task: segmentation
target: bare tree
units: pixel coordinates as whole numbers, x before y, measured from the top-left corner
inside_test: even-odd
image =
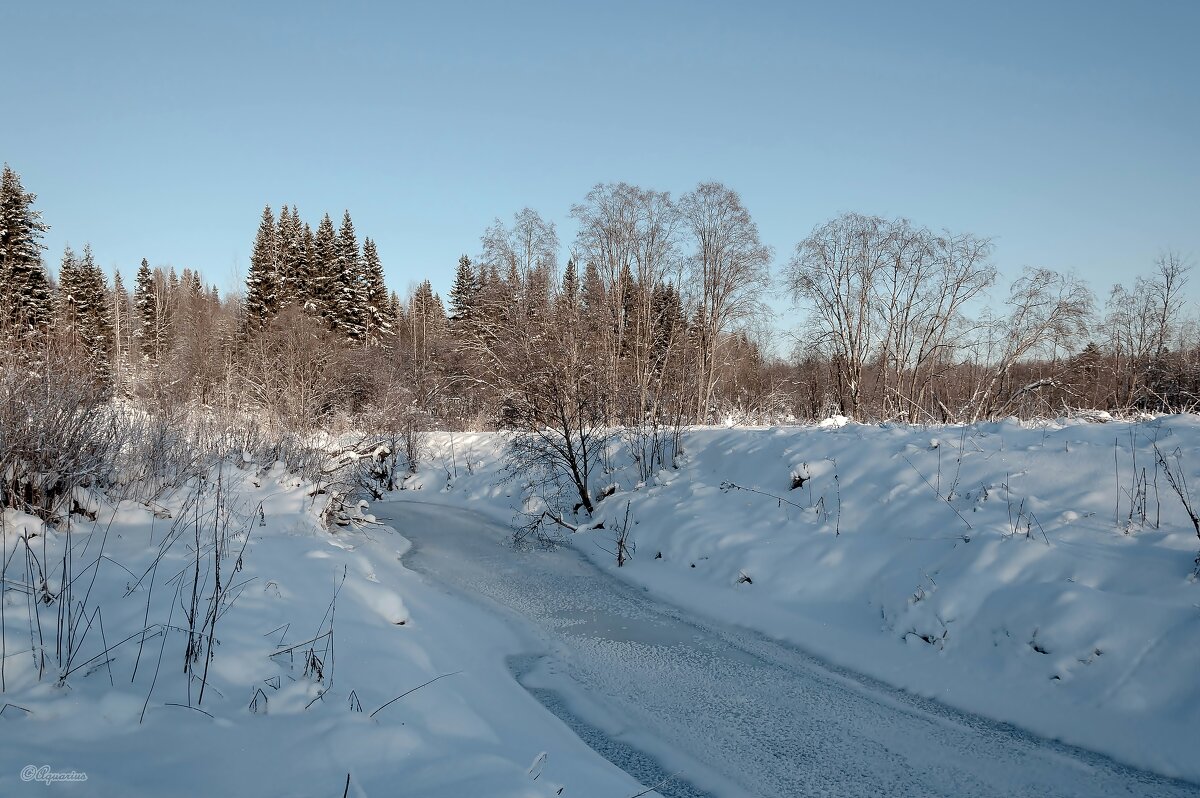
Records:
[[[826,352],[834,360],[842,410],[852,416],[859,415],[862,402],[864,367],[878,343],[877,314],[872,311],[880,272],[892,265],[899,272],[903,265],[895,254],[890,226],[881,217],[847,213],[819,226],[798,245],[785,273],[788,288],[794,299],[807,303],[813,312],[811,334],[818,349]],[[896,304],[904,290],[902,277],[896,274],[893,291]]]
[[[724,336],[740,321],[765,310],[760,298],[769,283],[769,265],[773,254],[771,248],[761,243],[757,227],[736,192],[719,183],[704,183],[680,199],[679,209],[683,225],[690,234],[694,249],[689,261],[693,287],[698,294],[695,324],[698,380],[696,417],[702,421],[708,417],[717,380],[718,349]]]
[[[1040,350],[1045,356],[1069,348],[1085,336],[1094,299],[1089,288],[1077,277],[1045,269],[1026,269],[1022,277],[1012,284],[1007,304],[1010,310],[1006,316],[994,319],[984,348],[989,368],[968,403],[971,422],[1004,414],[1026,395],[1057,384],[1057,376],[1043,377],[1022,385],[1009,385],[1009,379],[1015,364]]]

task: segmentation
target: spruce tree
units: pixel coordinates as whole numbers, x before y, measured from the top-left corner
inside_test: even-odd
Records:
[[[157,360],[159,353],[158,326],[158,304],[156,296],[155,281],[147,260],[143,257],[135,279],[134,298],[134,311],[137,317],[133,334],[143,358],[150,360]]]
[[[356,234],[350,215],[346,210],[336,241],[336,278],[334,296],[336,307],[334,316],[336,328],[349,340],[360,341],[364,336],[365,286],[362,261],[359,251]]]
[[[245,312],[245,332],[250,333],[261,331],[278,309],[278,285],[276,279],[277,242],[274,216],[269,204],[264,209],[250,258],[250,262],[246,283]]]
[[[276,309],[280,310],[290,305],[296,298],[298,283],[297,276],[289,272],[287,255],[289,247],[289,240],[292,233],[291,216],[288,206],[284,204],[281,208],[275,233],[275,250],[273,279],[276,289]]]
[[[285,206],[281,212],[278,237],[279,279],[283,288],[281,296],[280,308],[293,304],[303,307],[307,305],[311,297],[308,279],[305,233],[306,228],[299,217],[298,212],[294,206],[290,210]]]
[[[127,360],[129,352],[130,316],[129,299],[120,270],[114,269],[113,286],[110,299],[110,312],[112,320],[113,343],[112,369],[114,390],[119,395],[126,395],[125,376]]]
[[[79,261],[75,253],[68,244],[64,250],[59,269],[57,294],[55,300],[55,326],[59,334],[71,349],[77,348],[80,342],[80,323],[79,300],[82,290]]]
[[[574,325],[578,321],[579,313],[579,279],[576,265],[573,258],[568,260],[563,274],[562,283],[556,299],[556,315],[560,324]]]
[[[311,292],[312,311],[324,319],[333,329],[336,324],[336,303],[331,300],[331,294],[336,286],[337,250],[337,236],[329,215],[325,214],[318,225],[313,242],[312,257],[309,266],[309,278],[308,282]]]
[[[98,384],[107,385],[111,382],[111,362],[113,346],[111,314],[107,286],[103,273],[95,262],[90,246],[86,244],[81,258],[77,257],[68,245],[65,249],[60,269],[58,295],[56,306],[57,325],[70,350],[83,361],[92,377]]]
[[[455,279],[449,295],[450,317],[453,326],[461,330],[468,329],[477,318],[477,305],[481,289],[480,282],[468,256],[464,254],[459,258]]]
[[[0,326],[20,339],[47,330],[53,311],[53,302],[49,280],[41,256],[41,237],[48,228],[41,220],[41,214],[32,208],[37,195],[24,190],[18,174],[5,163],[0,181]]]
[[[364,320],[366,327],[366,340],[376,344],[394,332],[393,324],[388,313],[388,304],[389,298],[382,265],[374,241],[368,237],[364,239],[363,252],[363,271],[365,279],[365,305]]]
[[[111,363],[113,348],[111,312],[106,278],[102,270],[95,262],[90,244],[85,244],[79,270],[81,293],[78,306],[81,317],[81,333],[89,367],[93,376],[98,383],[107,387],[111,385],[112,374]]]

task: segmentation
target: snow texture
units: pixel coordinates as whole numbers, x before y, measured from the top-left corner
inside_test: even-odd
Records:
[[[800,647],[827,662],[937,701],[1168,776],[1200,781],[1200,681],[1200,589],[1193,572],[1200,541],[1155,452],[1190,486],[1200,486],[1200,419],[1171,415],[1132,423],[1065,420],[1029,425],[1014,420],[963,427],[872,426],[834,419],[816,426],[757,429],[696,428],[686,432],[675,464],[641,485],[625,452],[615,447],[599,483],[626,486],[601,502],[588,528],[570,537],[570,543],[605,569],[679,607]],[[524,484],[498,482],[505,438],[499,433],[436,437],[434,465],[409,482],[422,500],[464,506],[508,523],[521,508]],[[615,566],[613,532],[629,508],[635,553],[625,568]]]

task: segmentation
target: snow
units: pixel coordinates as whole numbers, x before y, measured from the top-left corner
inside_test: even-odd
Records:
[[[425,503],[420,492],[396,494],[380,507],[415,541],[410,566],[476,602],[527,639],[529,654],[511,661],[519,680],[593,747],[644,782],[673,798],[827,795],[1002,796],[1195,795],[1196,786],[1167,781],[973,717],[828,667],[795,649],[739,628],[703,622],[685,609],[668,606],[649,593],[613,578],[611,572],[586,560],[575,548],[516,550],[507,543],[512,531],[469,510]]]
[[[828,662],[927,697],[1162,774],[1200,781],[1200,762],[1194,750],[1200,726],[1200,586],[1192,575],[1200,540],[1156,460],[1155,447],[1190,485],[1200,485],[1200,420],[1189,415],[1128,422],[1064,419],[1026,426],[1012,420],[966,427],[868,426],[837,419],[806,427],[692,429],[685,433],[678,468],[661,471],[648,485],[622,489],[600,503],[592,527],[571,537],[570,542],[601,567],[671,603],[796,645]],[[446,436],[435,436],[433,465],[406,483],[424,500],[466,507],[505,523],[522,507],[521,484],[499,482],[503,434],[456,435],[453,455]],[[612,561],[612,531],[629,507],[635,558],[620,570]],[[597,476],[597,484],[638,485],[636,471],[621,451],[613,451],[613,471]],[[806,476],[803,486],[791,490],[794,475]]]
[[[928,784],[923,765],[902,774],[887,762],[928,764],[975,757],[969,720],[918,705],[897,715],[884,707],[918,701],[870,688],[874,680],[1161,774],[1200,782],[1200,682],[1200,587],[1192,572],[1200,543],[1166,473],[1200,486],[1200,419],[1176,416],[1128,421],[1074,418],[1028,425],[1010,421],[965,427],[867,426],[840,419],[811,426],[688,429],[675,464],[642,483],[623,450],[615,448],[594,487],[618,486],[570,541],[574,565],[542,574],[547,558],[504,550],[508,572],[452,567],[472,534],[494,548],[526,501],[521,482],[502,482],[504,434],[434,434],[431,457],[394,497],[331,532],[318,527],[323,497],[280,463],[256,464],[248,453],[219,469],[230,536],[224,583],[237,585],[220,616],[204,700],[183,672],[182,587],[194,558],[194,520],[213,524],[215,470],[198,505],[195,481],[144,502],[77,491],[71,533],[9,508],[0,517],[7,585],[2,617],[0,795],[21,794],[25,766],[88,778],[44,787],[73,795],[338,794],[350,773],[352,795],[509,796],[629,796],[645,788],[574,735],[585,730],[546,711],[547,690],[602,732],[623,765],[622,741],[658,757],[668,773],[684,768],[714,794],[731,794],[729,762],[755,762],[759,753],[715,733],[733,730],[746,746],[763,735],[805,757],[899,756],[852,765],[862,788]],[[48,594],[62,591],[56,567],[67,545],[73,550],[76,618],[79,650],[62,685],[53,655],[57,604],[40,610],[50,670],[38,680],[31,649],[30,608],[43,594],[25,570],[29,551],[49,567]],[[993,788],[1011,767],[1021,766],[1024,789],[1057,784],[1056,756],[1089,773],[1075,793],[1126,779],[1118,769],[985,727],[995,756],[977,758]],[[413,499],[468,509],[488,525],[411,515]],[[619,570],[611,556],[613,531],[629,511],[634,558]],[[751,775],[759,791],[791,789],[790,774],[762,760]],[[409,569],[424,556],[388,525],[399,523],[441,563],[436,578]],[[800,668],[817,674],[794,696],[771,703]],[[611,599],[596,575],[624,580],[634,598]],[[970,793],[972,770],[955,766],[949,782]],[[824,738],[815,730],[846,721],[849,736]],[[321,658],[321,678],[305,672],[308,648]],[[805,723],[788,719],[795,701],[809,701]],[[780,651],[809,652],[825,664],[807,665]],[[722,692],[721,686],[748,677],[753,686]],[[575,581],[582,556],[596,574]],[[712,632],[732,647],[697,643]],[[670,605],[705,619],[684,622]],[[627,767],[645,782],[657,772]],[[533,632],[513,613],[536,617]],[[1169,783],[1155,792],[1189,792]]]
[[[404,566],[408,542],[388,527],[361,519],[333,535],[316,524],[320,509],[313,485],[285,472],[281,465],[260,467],[249,461],[220,469],[231,538],[224,578],[236,584],[220,618],[203,704],[182,670],[185,635],[179,574],[191,573],[194,517],[212,525],[213,495],[210,489],[198,506],[189,501],[195,482],[157,499],[155,505],[86,497],[97,519],[75,516],[70,531],[47,528],[38,518],[5,510],[2,539],[10,566],[3,620],[5,710],[0,713],[0,795],[23,795],[31,788],[20,775],[84,774],[87,780],[57,782],[36,788],[74,796],[341,795],[350,776],[349,795],[496,796],[581,796],[631,795],[642,790],[636,781],[586,747],[514,680],[506,659],[524,650],[518,638],[473,605],[449,595]],[[41,611],[51,667],[39,682],[30,648],[29,604],[23,591],[24,537],[41,562],[57,562],[70,541],[77,575],[76,604],[83,600],[83,583],[97,576],[86,598],[88,616],[99,606],[103,625],[82,636],[71,673],[60,686],[54,650],[56,604]],[[322,659],[322,679],[304,672],[309,647]],[[333,629],[333,647],[305,642]],[[62,586],[53,574],[48,587],[56,595]],[[202,580],[201,595],[211,593],[212,581]],[[138,633],[149,620],[144,646]],[[233,573],[239,550],[243,567]]]

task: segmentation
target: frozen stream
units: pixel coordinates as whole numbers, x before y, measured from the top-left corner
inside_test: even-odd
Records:
[[[802,652],[745,631],[715,626],[617,581],[567,547],[554,551],[515,551],[507,545],[508,530],[471,511],[410,501],[394,501],[378,509],[414,546],[405,563],[450,590],[471,595],[529,640],[530,654],[509,662],[516,678],[592,747],[646,784],[679,772],[658,790],[663,796],[999,796],[1200,795],[1200,787],[1129,769],[1104,758],[949,709],[827,665]]]

